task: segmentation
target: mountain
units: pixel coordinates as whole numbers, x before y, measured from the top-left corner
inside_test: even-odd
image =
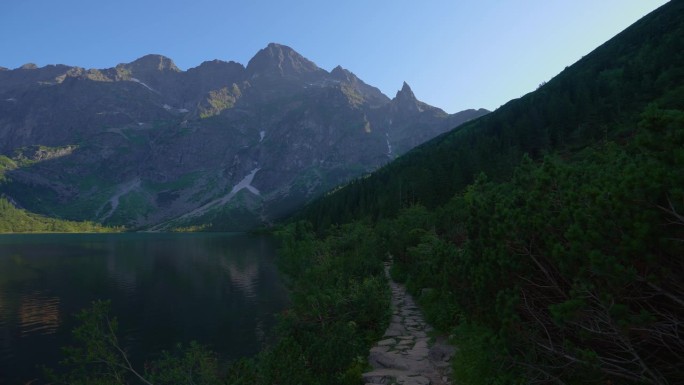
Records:
[[[17,166],[7,170],[0,191],[21,207],[45,215],[74,220],[90,220],[108,224],[160,230],[201,224],[214,229],[242,230],[272,222],[337,185],[382,166],[413,147],[464,122],[486,114],[486,110],[467,110],[451,115],[417,100],[407,84],[392,100],[341,66],[327,72],[289,47],[273,43],[258,52],[247,64],[213,60],[182,72],[167,56],[147,55],[132,62],[105,69],[91,69],[62,65],[40,67],[28,64],[16,69],[0,71],[0,154]]]

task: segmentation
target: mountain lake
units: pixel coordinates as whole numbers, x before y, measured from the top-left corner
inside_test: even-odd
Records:
[[[280,279],[275,263],[276,251],[275,241],[269,236],[238,234],[200,233],[124,233],[118,234],[15,234],[0,235],[0,384],[19,384],[43,377],[39,365],[59,369],[58,361],[62,359],[61,347],[74,344],[71,331],[77,325],[74,315],[97,299],[111,300],[111,313],[119,322],[119,341],[139,365],[146,360],[154,359],[162,349],[171,350],[179,343],[186,344],[193,340],[208,347],[227,360],[254,355],[267,343],[277,315],[288,305],[287,291]]]

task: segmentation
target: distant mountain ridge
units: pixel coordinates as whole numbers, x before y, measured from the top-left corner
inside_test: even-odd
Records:
[[[271,43],[244,65],[231,61],[212,60],[183,72],[167,56],[150,55],[106,69],[91,69],[62,65],[37,66],[29,64],[13,70],[0,70],[0,153],[18,166],[4,171],[7,180],[0,186],[1,192],[31,211],[67,219],[97,221],[109,224],[159,229],[211,224],[211,228],[241,230],[272,222],[332,187],[373,170],[427,140],[488,112],[482,109],[449,114],[419,101],[406,83],[393,100],[340,65],[328,73],[286,45]]]

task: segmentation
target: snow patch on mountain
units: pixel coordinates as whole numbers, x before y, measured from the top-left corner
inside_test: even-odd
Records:
[[[255,175],[261,168],[255,168],[237,184],[233,188],[229,194],[223,199],[227,199],[222,203],[227,203],[236,193],[245,188],[256,195],[260,196],[260,192],[255,188],[251,184],[253,180]]]
[[[239,191],[246,189],[255,195],[260,196],[260,191],[253,186],[251,184],[256,174],[261,168],[255,168],[232,188],[228,194],[222,197],[209,202],[202,206],[177,218],[180,220],[200,216],[208,212],[210,209],[222,206],[229,202]],[[159,225],[152,229],[152,231],[158,230]]]
[[[130,181],[119,185],[114,195],[104,204],[97,210],[96,217],[102,222],[103,222],[113,215],[118,207],[121,197],[135,190],[140,188],[141,184],[141,179],[137,178]],[[109,203],[110,209],[105,213],[103,212]]]
[[[145,83],[136,78],[131,78],[131,81],[135,82],[142,85],[143,86],[149,90],[156,93],[160,93],[159,92],[155,90]]]

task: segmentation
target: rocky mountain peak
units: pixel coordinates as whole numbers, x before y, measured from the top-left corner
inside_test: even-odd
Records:
[[[129,63],[118,64],[115,68],[102,71],[104,77],[113,80],[132,80],[142,84],[142,86],[156,93],[164,93],[173,92],[175,86],[171,80],[182,76],[183,72],[175,64],[171,59],[162,55],[154,54],[148,54]]]
[[[400,91],[398,91],[395,97],[392,101],[398,111],[413,113],[419,111],[420,111],[419,102],[408,84],[405,81]]]
[[[192,68],[195,70],[220,71],[227,70],[234,70],[238,68],[244,69],[244,66],[242,64],[232,61],[226,61],[216,59],[202,62],[198,67]]]
[[[416,101],[417,99],[415,95],[409,85],[404,81],[401,90],[397,92],[395,99],[399,101],[405,100],[410,101]]]
[[[352,76],[354,75],[349,71],[338,65],[330,72],[331,76],[337,80],[347,80],[350,78],[350,74]]]
[[[126,65],[128,67],[134,70],[143,71],[164,71],[181,72],[180,70],[171,59],[162,55],[154,54],[148,54]]]
[[[376,107],[386,104],[389,100],[380,90],[367,84],[360,79],[352,72],[338,65],[331,71],[330,76],[335,80],[348,84],[354,88],[371,106]]]
[[[188,69],[187,74],[193,78],[198,76],[207,79],[207,81],[216,82],[223,84],[222,79],[230,78],[231,83],[236,81],[240,78],[244,76],[245,67],[241,64],[233,61],[212,60],[210,61],[205,61],[196,67]]]
[[[187,93],[181,98],[184,100],[199,98],[203,104],[208,96],[207,93],[214,91],[218,93],[214,97],[219,94],[224,95],[230,89],[232,90],[235,84],[240,84],[245,77],[245,68],[242,64],[232,61],[213,60],[203,62],[198,67],[189,68],[184,75],[185,89]],[[210,100],[213,97],[209,96]]]
[[[26,70],[31,70],[38,69],[38,66],[34,63],[26,63],[19,67],[19,69]]]
[[[316,64],[305,58],[290,47],[274,43],[270,43],[266,48],[260,50],[249,62],[247,66],[247,70],[251,76],[257,75],[296,76],[311,73],[315,73],[324,72]]]

